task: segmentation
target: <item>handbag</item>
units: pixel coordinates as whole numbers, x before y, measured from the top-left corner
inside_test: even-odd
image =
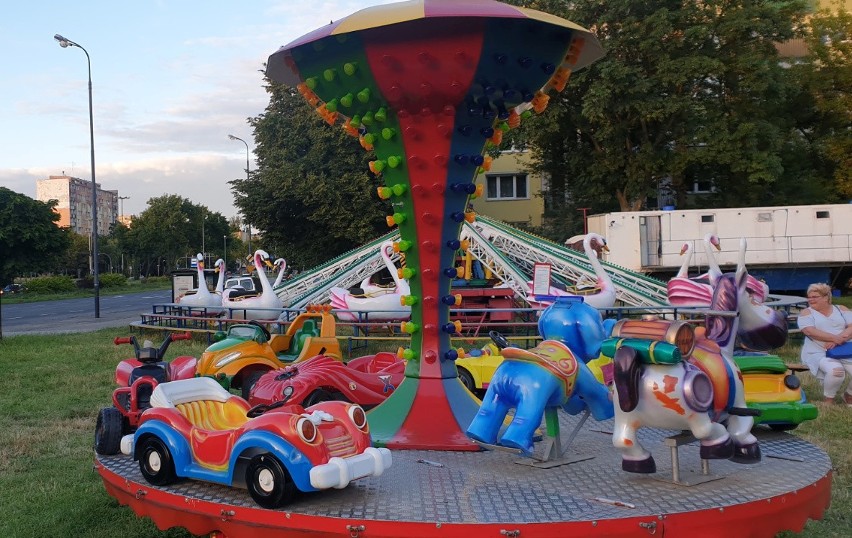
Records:
[[[826,357],[836,359],[848,359],[852,358],[852,341],[848,341],[831,349],[826,351]]]

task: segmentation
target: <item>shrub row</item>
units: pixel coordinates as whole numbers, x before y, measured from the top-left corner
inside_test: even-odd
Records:
[[[68,276],[46,276],[29,279],[26,283],[27,290],[35,293],[56,293],[73,291],[77,288],[72,278]]]

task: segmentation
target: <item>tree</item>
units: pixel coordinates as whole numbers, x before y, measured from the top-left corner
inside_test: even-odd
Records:
[[[815,167],[824,166],[822,197],[820,201],[848,201],[852,196],[852,15],[843,8],[843,4],[837,3],[834,10],[820,10],[810,18],[806,27],[806,41],[809,53],[804,61],[791,66],[791,72],[801,87],[805,97],[797,104],[796,109],[800,115],[796,133],[801,144],[813,152],[812,160]]]
[[[288,86],[269,82],[267,86],[270,102],[265,113],[248,121],[253,126],[258,166],[248,178],[231,181],[236,205],[246,220],[262,231],[264,245],[275,245],[291,266],[312,267],[387,232],[384,217],[390,210],[375,192],[381,182],[368,171],[369,157],[355,140],[345,135],[341,128],[332,129],[318,116],[298,93]]]
[[[224,247],[222,237],[230,234],[226,218],[219,213],[213,213],[204,206],[197,205],[186,199],[177,195],[166,195],[148,200],[148,207],[133,221],[133,225],[126,233],[126,245],[135,263],[140,265],[142,275],[159,275],[177,267],[179,260],[202,251],[202,244],[210,252],[221,252]]]
[[[793,22],[803,13],[803,3],[796,0],[773,2],[757,0],[637,3],[626,0],[603,2],[580,0],[569,4],[553,1],[516,1],[510,2],[549,11],[591,28],[607,51],[603,59],[573,74],[565,91],[551,99],[547,113],[526,123],[526,134],[537,155],[535,171],[549,176],[548,212],[552,215],[574,214],[577,207],[591,207],[594,211],[639,210],[663,183],[669,183],[680,205],[686,204],[685,192],[697,176],[712,182],[725,201],[736,200],[739,205],[758,199],[764,190],[782,177],[782,154],[789,123],[777,115],[790,89],[790,82],[781,66],[773,43],[793,37]]]
[[[68,229],[60,229],[56,223],[61,217],[54,211],[57,201],[41,202],[33,199],[4,187],[0,187],[0,262],[0,283],[9,281],[14,277],[54,268],[56,256],[63,255],[70,242]]]

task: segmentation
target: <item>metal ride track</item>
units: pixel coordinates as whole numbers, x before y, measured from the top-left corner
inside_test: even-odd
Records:
[[[299,275],[275,288],[275,292],[282,300],[286,308],[301,309],[310,304],[329,303],[329,290],[334,287],[348,288],[360,283],[366,278],[385,268],[384,262],[380,255],[379,246],[386,241],[399,239],[398,232],[391,232]]]
[[[584,280],[596,281],[597,277],[586,255],[548,240],[517,229],[497,220],[479,215],[474,223],[465,227],[463,234],[470,228],[476,229],[479,234],[470,234],[476,239],[489,241],[492,249],[498,251],[506,258],[516,265],[520,272],[529,276],[526,280],[531,280],[534,263],[549,263],[552,267],[553,274],[572,284]],[[602,264],[616,287],[617,300],[627,306],[668,306],[666,286],[664,282],[601,260]]]
[[[534,263],[548,263],[552,266],[553,276],[567,284],[588,280],[594,282],[597,278],[585,254],[573,250],[548,240],[514,228],[497,220],[479,215],[474,223],[464,223],[460,237],[469,241],[469,251],[473,257],[489,268],[500,281],[514,290],[517,296],[526,300],[529,293],[527,282],[532,279]],[[333,287],[350,288],[384,268],[384,263],[379,253],[379,246],[386,241],[399,239],[398,231],[393,231],[295,277],[274,289],[287,308],[300,309],[309,304],[329,302],[329,290]],[[665,283],[619,266],[601,261],[616,287],[618,300],[626,306],[667,306]]]

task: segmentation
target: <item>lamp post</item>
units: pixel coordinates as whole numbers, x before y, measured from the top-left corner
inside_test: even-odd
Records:
[[[124,217],[123,208],[123,201],[130,198],[129,196],[120,196],[118,197],[120,204],[120,217]]]
[[[241,138],[235,136],[229,133],[228,137],[229,139],[242,142],[246,148],[246,173],[247,181],[249,178],[249,148],[247,142]],[[248,247],[249,255],[252,255],[251,246],[251,225],[247,223],[248,239]]]
[[[120,204],[120,212],[119,219],[122,219],[124,217],[123,208],[123,201],[130,198],[129,196],[120,196],[118,197]],[[121,258],[121,269],[123,275],[125,270],[124,261],[124,252],[122,247]],[[125,223],[120,220],[123,224]]]
[[[227,235],[223,235],[224,250],[223,255],[223,260],[225,268],[226,274],[227,276]]]
[[[76,47],[82,50],[86,54],[88,69],[88,93],[90,136],[91,166],[92,198],[92,243],[93,277],[95,296],[95,318],[100,318],[98,252],[97,188],[95,170],[95,157],[93,127],[92,94],[91,64],[89,54],[85,48],[78,44],[56,33],[53,39],[57,40],[62,48],[72,47]]]

